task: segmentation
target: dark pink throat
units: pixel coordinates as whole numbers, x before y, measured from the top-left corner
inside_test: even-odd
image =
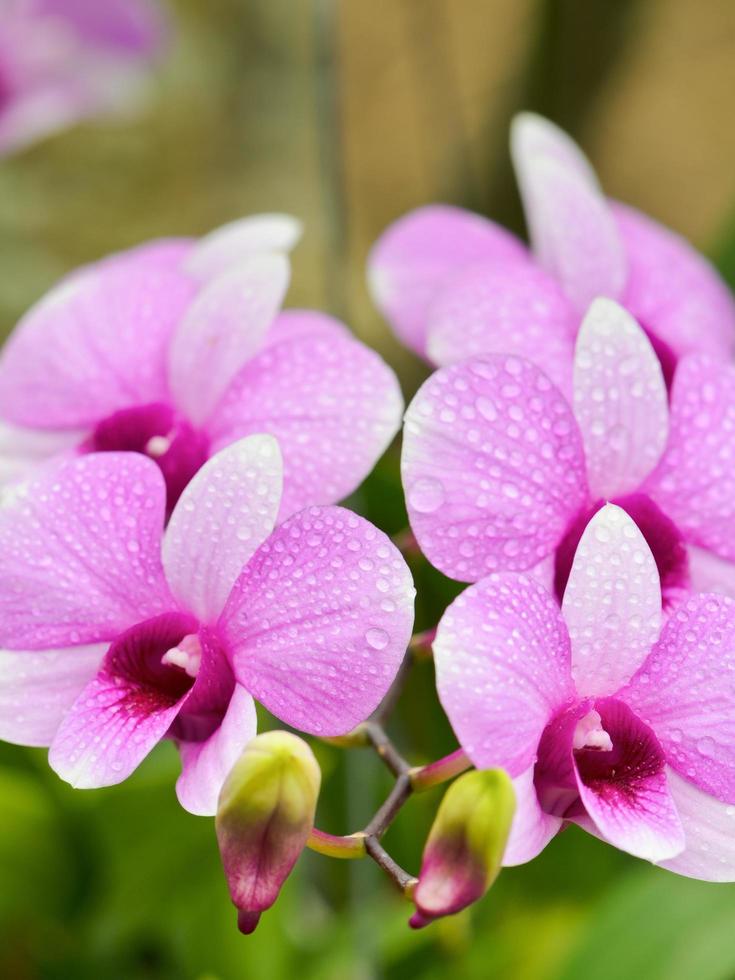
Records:
[[[215,634],[187,614],[171,611],[138,624],[119,636],[112,644],[105,658],[102,669],[124,693],[119,709],[139,714],[150,714],[169,709],[186,697],[167,734],[178,741],[199,742],[206,740],[220,726],[234,689],[234,677]]]
[[[119,636],[110,646],[103,665],[103,670],[127,690],[126,702],[129,708],[136,707],[148,712],[162,710],[172,706],[191,690],[196,680],[182,668],[167,662],[167,652],[179,646],[186,636],[196,633],[199,624],[191,616],[178,613],[166,613],[136,625]]]
[[[167,512],[170,513],[185,487],[208,457],[209,441],[205,434],[196,430],[184,419],[177,417],[173,409],[165,403],[153,403],[119,410],[100,422],[82,448],[85,452],[130,451],[142,453],[155,461],[160,468],[165,479],[167,491]]]
[[[534,775],[534,782],[541,807],[547,812],[569,819],[579,816],[584,812],[579,795],[579,783],[594,791],[597,796],[613,802],[622,802],[635,799],[644,784],[661,773],[665,766],[665,754],[653,731],[632,712],[624,702],[610,697],[584,700],[560,713],[546,728],[541,738]]]
[[[14,94],[12,85],[4,70],[0,66],[0,114],[2,114],[12,102]]]
[[[667,389],[670,393],[678,360],[677,356],[671,348],[653,332],[644,325],[641,324],[657,356],[660,364]]]
[[[689,580],[688,555],[681,534],[674,524],[646,494],[637,493],[615,498],[612,502],[623,508],[635,522],[649,545],[658,569],[665,604],[672,591],[687,587]],[[556,551],[555,558],[554,588],[558,599],[562,600],[579,541],[592,516],[605,504],[600,500],[579,512],[570,524]]]

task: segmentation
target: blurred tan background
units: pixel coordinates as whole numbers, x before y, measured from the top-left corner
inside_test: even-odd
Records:
[[[0,323],[6,332],[27,305],[69,267],[154,235],[199,233],[244,213],[284,209],[304,218],[307,234],[296,255],[291,304],[322,306],[349,321],[354,330],[389,356],[410,383],[417,367],[397,346],[367,300],[363,271],[369,245],[388,223],[409,208],[434,199],[464,204],[519,228],[519,210],[507,159],[507,124],[519,108],[537,108],[569,128],[591,156],[609,193],[634,203],[708,249],[720,233],[735,201],[735,128],[731,124],[731,100],[735,85],[735,2],[723,0],[171,0],[177,22],[174,46],[160,71],[143,116],[124,122],[95,122],[47,142],[0,166]]]

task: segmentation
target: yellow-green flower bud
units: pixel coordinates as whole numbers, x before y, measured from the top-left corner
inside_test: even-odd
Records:
[[[510,777],[502,770],[472,771],[461,776],[450,786],[442,800],[424,850],[420,875],[413,895],[416,911],[409,922],[413,928],[420,928],[436,918],[455,913],[481,898],[493,883],[499,872],[515,809],[515,797]]]
[[[217,838],[232,900],[238,910],[238,924],[242,932],[249,933],[256,928],[261,913],[274,903],[284,882],[304,847],[312,829],[321,780],[320,769],[309,746],[295,735],[280,730],[259,735],[250,742],[230,772],[221,790],[216,818]]]

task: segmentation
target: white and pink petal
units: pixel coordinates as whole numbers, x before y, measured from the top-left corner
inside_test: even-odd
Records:
[[[588,499],[581,437],[570,406],[546,375],[529,362],[516,357],[486,355],[436,371],[419,390],[406,412],[401,467],[410,523],[419,545],[430,561],[445,574],[462,581],[476,581],[493,570],[531,568],[550,555],[572,520]]]
[[[507,574],[490,576],[470,587],[451,603],[440,621],[433,647],[439,697],[460,743],[477,768],[504,767],[512,777],[518,777],[533,765],[542,733],[553,714],[575,694],[571,677],[569,637],[555,599],[527,575]]]
[[[338,507],[314,508],[299,512],[282,524],[254,555],[236,583],[218,627],[237,681],[271,712],[294,728],[321,736],[343,734],[368,717],[384,697],[401,664],[412,631],[414,591],[411,575],[402,557],[386,535],[357,515]]]
[[[683,828],[685,837],[685,846],[681,853],[670,859],[661,861],[662,866],[678,874],[706,881],[721,882],[731,882],[735,880],[735,806],[723,802],[710,795],[669,767],[667,771],[668,786]]]
[[[662,604],[659,574],[649,546],[632,518],[620,507],[608,503],[592,517],[579,541],[562,602],[562,610],[571,638],[572,670],[578,692],[584,696],[612,694],[632,677],[647,657],[661,630]]]
[[[579,330],[574,359],[574,409],[584,442],[590,491],[593,498],[609,498],[636,490],[655,467],[664,452],[668,436],[668,396],[659,360],[643,330],[624,309],[612,300],[598,299],[591,304]]]
[[[168,387],[166,374],[168,345],[183,314],[194,296],[195,284],[181,273],[149,266],[143,261],[98,264],[68,278],[39,301],[21,320],[0,354],[0,412],[5,420],[16,425],[52,429],[91,427],[108,415],[131,406],[168,400]]]
[[[96,674],[107,648],[107,644],[93,644],[82,646],[40,651],[0,650],[0,739],[15,744],[38,746],[50,745],[62,719],[81,691]]]
[[[249,559],[270,534],[275,524],[281,500],[283,466],[278,444],[271,435],[253,435],[235,442],[209,459],[186,487],[172,514],[163,538],[162,559],[167,580],[173,594],[183,607],[195,614],[204,623],[212,623],[219,617],[235,582]]]
[[[567,134],[545,119],[530,113],[523,113],[515,118],[511,131],[511,152],[534,251],[543,267],[557,278],[579,313],[584,313],[592,300],[599,296],[619,298],[625,285],[627,270],[625,253],[615,220],[589,163]]]
[[[629,206],[611,201],[611,206],[627,257],[628,277],[622,301],[650,334],[670,349],[675,358],[694,352],[706,352],[716,356],[731,357],[735,348],[735,300],[714,267],[682,237]]]
[[[728,803],[735,803],[735,688],[731,679],[735,674],[735,602],[724,595],[693,595],[676,605],[667,619],[658,642],[641,668],[619,695],[654,730],[666,753],[667,761],[683,777],[713,796]]]
[[[197,624],[191,617],[178,613],[166,613],[135,626],[117,638],[110,647],[97,674],[81,692],[63,719],[50,747],[49,764],[60,776],[76,788],[94,788],[119,783],[129,776],[164,736],[188,698],[193,681],[187,672],[165,662],[166,652],[177,647],[185,635],[196,632]]]
[[[267,331],[278,312],[287,291],[290,275],[289,262],[283,255],[271,254],[251,257],[205,284],[186,311],[173,336],[169,351],[169,383],[174,402],[187,418],[196,425],[201,425],[207,420],[238,373],[263,345]]]
[[[0,569],[0,642],[6,648],[42,650],[110,640],[135,623],[171,608],[174,603],[164,579],[160,553],[165,507],[165,487],[159,470],[149,459],[135,453],[103,453],[86,455],[42,470],[36,478],[21,485],[0,510],[0,548],[4,557]]]
[[[688,541],[725,559],[735,560],[735,368],[732,364],[703,355],[690,355],[679,361],[671,393],[670,434],[668,446],[658,466],[646,482],[644,489],[678,526]]]
[[[284,461],[284,489],[279,516],[282,520],[304,506],[337,502],[352,492],[368,474],[400,428],[403,400],[396,376],[378,354],[350,336],[342,324],[319,312],[289,311],[277,317],[265,348],[241,370],[207,425],[214,451],[248,434],[268,432],[277,438]]]
[[[183,269],[196,280],[208,281],[221,274],[236,268],[253,256],[274,253],[281,254],[290,252],[298,242],[303,232],[302,222],[290,215],[281,213],[272,213],[249,216],[232,221],[215,229],[201,238],[194,244],[183,263]]]
[[[229,772],[245,747],[256,736],[257,726],[255,703],[251,695],[240,685],[236,684],[218,727],[205,739],[188,741],[177,739],[182,761],[182,771],[176,783],[177,799],[187,811],[198,815],[213,816],[216,812],[219,793]]]
[[[428,355],[433,362],[443,366],[477,355],[492,353],[516,354],[537,363],[562,391],[570,394],[575,335],[578,317],[555,280],[535,264],[527,262],[493,262],[485,261],[460,270],[439,293],[430,307],[427,346]]]
[[[367,278],[372,299],[389,322],[401,340],[418,354],[425,357],[430,307],[442,287],[451,283],[452,278],[465,267],[481,260],[491,263],[527,263],[528,255],[522,243],[503,228],[480,216],[456,207],[444,205],[429,205],[411,212],[394,222],[375,243],[368,259]]]
[[[532,765],[512,781],[516,799],[516,809],[503,858],[503,866],[514,866],[526,863],[536,857],[559,831],[563,822],[561,818],[545,812],[539,803],[534,782],[534,766]]]

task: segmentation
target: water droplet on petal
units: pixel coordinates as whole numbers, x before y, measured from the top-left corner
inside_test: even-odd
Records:
[[[381,650],[385,648],[389,641],[389,635],[385,630],[378,628],[370,628],[365,635],[365,640],[369,646],[376,650]]]
[[[437,510],[444,501],[444,488],[440,481],[432,478],[421,478],[414,483],[409,492],[408,499],[409,503],[413,509],[420,513],[431,513]]]

